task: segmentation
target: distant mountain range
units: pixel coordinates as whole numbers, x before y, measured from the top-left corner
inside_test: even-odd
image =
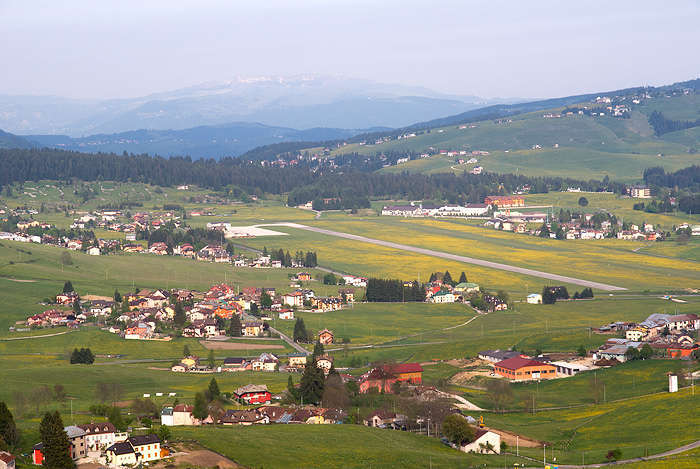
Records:
[[[233,122],[255,122],[270,126],[300,129],[310,129],[319,127],[349,129],[379,127],[397,127],[494,104],[515,102],[524,100],[488,100],[472,96],[458,96],[442,94],[424,88],[385,84],[341,77],[300,76],[296,77],[267,77],[203,84],[173,91],[126,99],[94,100],[65,98],[49,96],[16,96],[0,95],[0,128],[16,134],[52,134],[76,137],[89,135],[119,133],[136,129],[179,130],[202,126],[229,124]]]

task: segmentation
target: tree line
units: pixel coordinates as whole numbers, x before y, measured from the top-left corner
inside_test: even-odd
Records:
[[[671,120],[658,111],[653,111],[648,117],[648,121],[654,130],[655,134],[658,136],[668,133],[700,126],[700,119],[696,119],[695,121]]]
[[[266,194],[288,194],[289,206],[304,204],[309,201],[338,198],[342,207],[357,208],[368,206],[366,199],[377,197],[394,197],[415,200],[444,200],[450,203],[479,203],[488,195],[508,194],[524,186],[531,186],[531,192],[545,192],[575,186],[587,191],[607,190],[622,193],[626,186],[606,179],[602,181],[581,181],[569,178],[529,177],[521,175],[484,173],[480,175],[462,174],[389,174],[349,170],[336,173],[331,169],[315,172],[303,167],[294,166],[282,168],[261,165],[250,160],[225,158],[218,161],[211,159],[192,160],[188,157],[173,157],[168,159],[157,156],[104,153],[90,154],[54,149],[1,149],[0,154],[0,186],[29,180],[36,181],[44,179],[69,181],[75,179],[90,181],[101,180],[148,183],[163,186],[172,186],[178,184],[192,184],[216,190],[235,187],[260,196]]]
[[[401,280],[395,279],[391,279],[369,278],[367,281],[366,296],[367,301],[372,302],[424,302],[426,297],[425,291],[418,281],[409,282],[407,283]]]

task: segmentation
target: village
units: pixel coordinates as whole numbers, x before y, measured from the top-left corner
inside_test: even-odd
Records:
[[[517,194],[504,196],[486,196],[483,204],[447,205],[436,205],[417,203],[402,205],[384,206],[381,212],[382,216],[409,217],[426,217],[445,218],[454,217],[480,219],[485,219],[483,226],[497,230],[561,240],[599,240],[609,238],[624,240],[651,241],[663,241],[667,235],[660,227],[649,223],[640,225],[625,222],[608,213],[590,213],[560,210],[559,214],[533,211],[517,211],[526,207],[524,197]],[[651,198],[649,188],[644,186],[630,186],[628,190],[629,196],[635,198]]]

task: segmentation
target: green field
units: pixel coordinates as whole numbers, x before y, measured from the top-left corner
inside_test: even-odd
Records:
[[[295,467],[318,468],[385,468],[408,467],[442,468],[501,467],[506,462],[506,457],[469,455],[447,447],[438,440],[405,432],[377,429],[354,425],[278,425],[231,428],[175,429],[174,436],[185,439],[195,439],[205,446],[213,449],[248,467],[283,468]],[[508,455],[507,460],[510,464],[519,459]]]
[[[675,394],[664,393],[613,403],[562,410],[513,414],[490,414],[487,419],[487,425],[518,432],[548,443],[551,452],[548,458],[557,457],[560,463],[579,464],[584,458],[587,463],[604,461],[608,450],[619,448],[624,459],[658,453],[690,443],[700,439],[699,414],[687,410],[697,408],[700,397],[700,393],[693,394],[692,389],[684,389]],[[541,458],[542,449],[521,448],[521,454]]]
[[[117,288],[123,293],[138,288],[185,288],[206,291],[214,284],[224,282],[241,288],[249,286],[262,287],[273,287],[284,292],[292,290],[289,284],[289,276],[298,272],[293,269],[269,269],[237,268],[227,265],[204,262],[173,256],[158,256],[146,254],[129,254],[102,256],[91,256],[78,252],[70,252],[73,264],[62,266],[60,259],[64,249],[58,247],[3,241],[0,245],[0,295],[6,301],[0,302],[0,335],[5,334],[9,325],[30,315],[43,310],[39,302],[55,295],[61,290],[65,280],[70,280],[81,296],[86,294],[111,296]],[[324,286],[322,282],[312,281],[313,287],[320,295],[337,294],[338,287]],[[322,276],[322,272],[312,269],[311,273],[316,277]]]

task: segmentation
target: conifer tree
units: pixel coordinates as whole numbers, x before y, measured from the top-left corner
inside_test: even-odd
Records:
[[[464,271],[462,271],[460,276],[458,284],[459,283],[467,283],[467,277]]]
[[[240,319],[238,315],[234,314],[230,321],[228,331],[228,335],[232,337],[237,337],[241,336],[242,326]]]
[[[6,443],[11,446],[15,446],[19,440],[19,436],[13,416],[4,401],[0,401],[0,438]]]
[[[443,281],[443,284],[454,285],[454,283],[450,274],[449,271],[445,271],[442,281]]]
[[[69,293],[74,291],[74,289],[70,280],[64,282],[63,293]]]
[[[208,389],[209,399],[212,400],[218,399],[220,396],[220,390],[217,382],[215,378],[212,378],[209,384]]]
[[[43,445],[42,451],[44,460],[43,465],[50,469],[74,469],[75,465],[70,454],[70,442],[64,428],[63,422],[59,413],[56,411],[52,413],[48,411],[44,416],[40,424],[40,434]]]
[[[192,413],[194,417],[198,419],[203,420],[208,416],[207,407],[207,403],[204,395],[200,392],[195,394],[194,407]]]

